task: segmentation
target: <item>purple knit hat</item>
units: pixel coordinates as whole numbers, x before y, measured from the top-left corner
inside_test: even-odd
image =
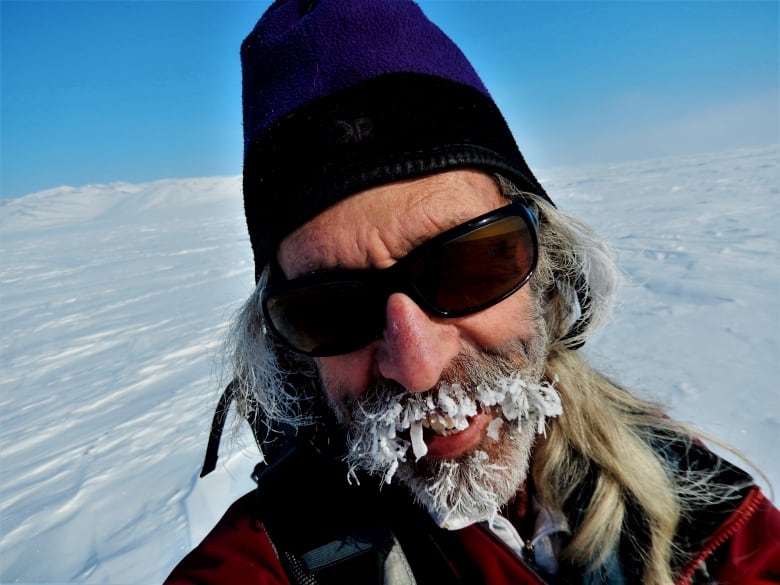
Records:
[[[265,13],[241,46],[244,125],[244,203],[257,277],[280,242],[290,232],[341,199],[377,185],[458,168],[476,168],[505,175],[521,189],[550,200],[526,164],[504,120],[476,72],[456,45],[422,13],[417,5],[407,0],[277,0]]]

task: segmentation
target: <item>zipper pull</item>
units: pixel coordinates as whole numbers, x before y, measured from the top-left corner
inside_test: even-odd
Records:
[[[524,541],[524,558],[534,566],[536,566],[535,546],[531,539],[529,539]]]

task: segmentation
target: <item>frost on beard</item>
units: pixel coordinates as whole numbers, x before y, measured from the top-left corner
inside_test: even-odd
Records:
[[[536,424],[536,433],[544,435],[546,418],[559,416],[562,412],[560,397],[554,387],[557,377],[552,383],[545,381],[538,383],[525,381],[518,373],[495,380],[492,384],[482,382],[473,390],[467,391],[459,384],[444,385],[434,394],[408,396],[394,403],[380,413],[364,412],[363,436],[360,441],[352,445],[350,474],[354,476],[355,469],[359,466],[371,473],[381,473],[385,483],[391,483],[400,463],[406,461],[409,448],[418,460],[427,454],[427,448],[423,436],[423,423],[434,426],[446,424],[447,428],[458,432],[468,427],[470,417],[490,409],[503,416],[491,422],[487,433],[490,438],[497,439],[502,425],[506,423],[519,429],[533,420]],[[409,441],[402,436],[408,429]]]

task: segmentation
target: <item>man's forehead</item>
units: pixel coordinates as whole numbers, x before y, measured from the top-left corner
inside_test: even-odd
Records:
[[[458,170],[418,179],[391,183],[367,190],[347,198],[327,209],[286,237],[280,246],[278,255],[280,263],[287,273],[292,266],[296,275],[321,270],[344,268],[381,267],[391,264],[434,235],[497,207],[504,202],[493,179],[480,171]]]

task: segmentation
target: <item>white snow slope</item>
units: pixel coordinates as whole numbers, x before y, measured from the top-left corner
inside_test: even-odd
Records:
[[[246,434],[238,444],[225,444],[218,471],[201,481],[197,478],[219,385],[218,351],[227,321],[253,287],[252,259],[243,220],[239,177],[59,188],[3,202],[0,208],[0,572],[1,582],[146,584],[159,583],[183,554],[196,544],[234,498],[253,487],[248,476],[258,455]],[[540,177],[559,206],[587,220],[612,243],[631,284],[623,289],[614,321],[584,349],[610,375],[669,405],[674,416],[697,425],[743,450],[766,474],[777,490],[780,474],[775,453],[780,440],[780,399],[777,392],[780,271],[779,146],[765,149],[597,167],[553,169]]]

